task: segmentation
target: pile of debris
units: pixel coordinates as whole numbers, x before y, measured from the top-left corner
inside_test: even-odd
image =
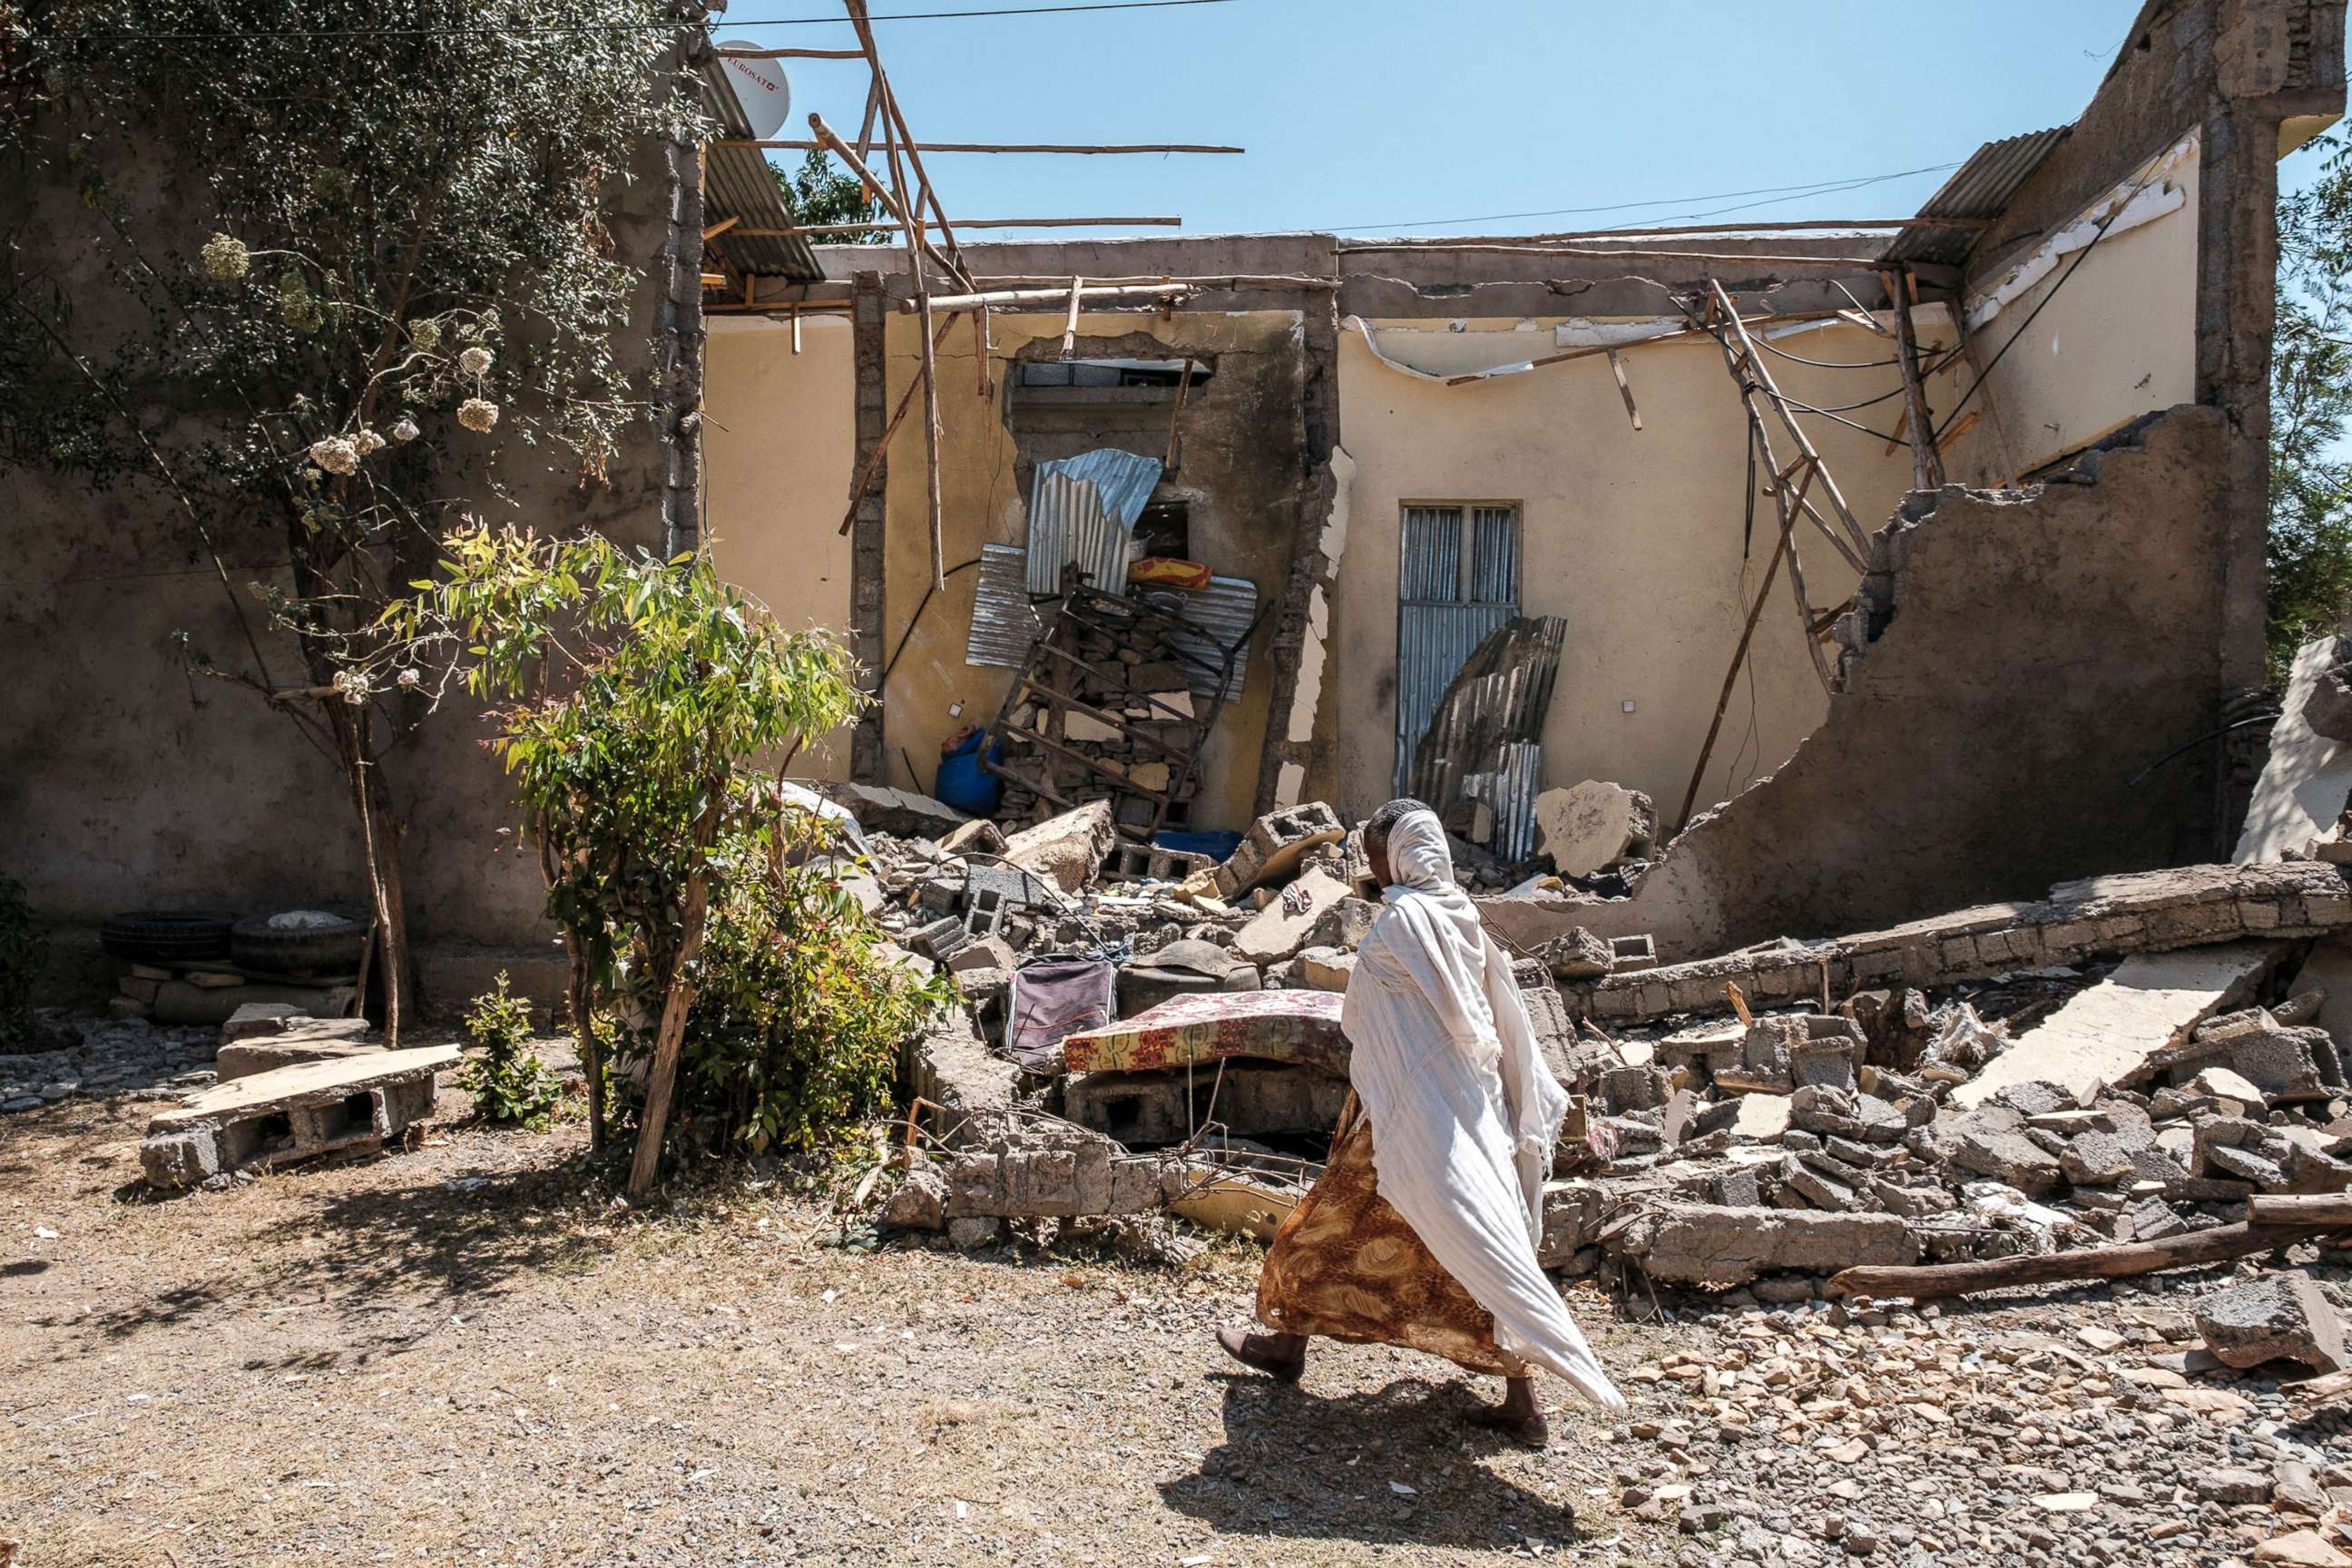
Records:
[[[1575,1100],[1547,1194],[1546,1266],[1787,1302],[1846,1289],[1933,1294],[1935,1280],[1867,1277],[1949,1265],[2016,1270],[2083,1253],[2083,1276],[2240,1255],[2287,1239],[2352,1230],[2352,1220],[2273,1205],[2250,1225],[2249,1200],[2321,1198],[2352,1189],[2352,1086],[2323,1013],[2352,893],[2334,864],[2182,868],[2068,884],[2040,903],[1995,906],[1827,942],[1780,942],[1696,963],[1657,966],[1645,938],[1604,940],[1572,923],[1592,900],[1545,879],[1476,902],[1510,952],[1543,1049]],[[940,819],[936,834],[871,832],[879,918],[914,955],[953,973],[969,1013],[910,1048],[909,1079],[940,1163],[919,1166],[898,1216],[979,1242],[1006,1221],[1177,1209],[1214,1190],[1234,1228],[1264,1230],[1311,1179],[1346,1089],[1338,1001],[1378,906],[1358,836],[1319,803],[1267,815],[1219,865],[1123,841],[1099,802],[1001,840],[988,825]],[[1563,838],[1598,815],[1612,866],[1652,829],[1637,811],[1585,809],[1558,823]],[[2098,1253],[2155,1247],[2119,1263]]]

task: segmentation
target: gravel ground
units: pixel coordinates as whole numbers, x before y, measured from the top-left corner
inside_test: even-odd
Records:
[[[440,1114],[410,1150],[158,1201],[137,1185],[136,1140],[152,1104],[84,1094],[0,1120],[0,1529],[22,1541],[21,1565],[425,1562],[438,1563],[1454,1563],[1512,1554],[1587,1563],[2232,1562],[2352,1497],[2352,1444],[2342,1411],[2310,1413],[2275,1382],[2180,1373],[2188,1305],[2218,1270],[2152,1290],[2058,1292],[1928,1315],[1689,1305],[1678,1321],[1631,1323],[1586,1286],[1570,1301],[1636,1405],[1629,1422],[1556,1405],[1553,1449],[1528,1455],[1457,1423],[1482,1385],[1441,1363],[1384,1349],[1323,1347],[1297,1389],[1228,1368],[1208,1333],[1247,1316],[1257,1254],[1229,1242],[1177,1268],[1031,1249],[964,1255],[842,1229],[824,1207],[746,1174],[635,1213],[615,1205],[575,1123],[540,1136],[471,1122],[463,1094],[445,1089]]]

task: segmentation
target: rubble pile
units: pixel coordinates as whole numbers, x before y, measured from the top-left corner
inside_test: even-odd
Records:
[[[2352,1096],[2341,1051],[2318,1021],[2327,993],[2300,972],[2309,942],[2352,921],[2352,894],[2334,864],[2187,867],[2065,885],[2042,902],[1993,906],[1830,942],[1779,942],[1701,963],[1658,967],[1645,938],[1606,940],[1570,921],[1590,900],[1541,885],[1477,900],[1489,926],[1512,952],[1540,1045],[1574,1100],[1547,1194],[1543,1260],[1555,1270],[1797,1302],[1839,1292],[1830,1278],[1846,1268],[1979,1263],[2189,1236],[2243,1223],[2250,1196],[2340,1194],[2352,1187]],[[1309,1182],[1347,1089],[1337,1003],[1378,907],[1358,836],[1320,803],[1262,816],[1221,864],[1126,841],[1099,801],[998,841],[986,824],[963,824],[939,837],[873,835],[881,919],[913,956],[952,973],[970,1016],[911,1048],[908,1074],[945,1165],[920,1179],[942,1195],[905,1210],[973,1242],[1008,1222],[1180,1207],[1226,1171],[1276,1214]],[[1109,1008],[1018,1002],[1024,975],[1100,964]],[[1632,802],[1607,803],[1606,864],[1635,849],[1649,827]]]
[[[0,1113],[27,1111],[79,1095],[163,1099],[213,1081],[212,1063],[220,1031],[210,1027],[158,1027],[142,1018],[104,1018],[65,1013],[47,1013],[37,1017],[30,1053],[0,1054]]]

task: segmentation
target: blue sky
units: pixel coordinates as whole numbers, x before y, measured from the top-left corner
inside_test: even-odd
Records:
[[[2072,121],[2092,95],[2137,8],[2134,0],[1975,0],[1923,22],[1864,0],[1602,5],[1563,0],[1245,0],[1153,10],[887,23],[879,16],[1024,0],[872,0],[883,57],[917,137],[939,141],[1201,142],[1244,145],[1245,157],[938,156],[928,160],[951,217],[1181,215],[1187,232],[1331,228],[1361,233],[1515,233],[1707,218],[1878,218],[1911,213],[1945,175],[1927,171],[1841,193],[1737,198],[1721,194],[1848,180],[1954,163],[1987,140]],[[861,63],[793,61],[793,134],[804,134],[807,109],[854,135],[865,98]],[[758,19],[831,16],[834,0],[739,0],[718,32],[773,45],[853,46],[846,25],[744,27]],[[1614,210],[1447,223],[1499,215],[1604,206]]]

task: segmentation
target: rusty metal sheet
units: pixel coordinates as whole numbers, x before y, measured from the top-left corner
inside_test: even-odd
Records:
[[[1134,526],[1162,471],[1160,460],[1116,448],[1102,448],[1037,465],[1029,502],[1027,580],[1032,594],[1046,595],[1059,592],[1062,567],[1075,561],[1086,581],[1103,592],[1123,593]]]

